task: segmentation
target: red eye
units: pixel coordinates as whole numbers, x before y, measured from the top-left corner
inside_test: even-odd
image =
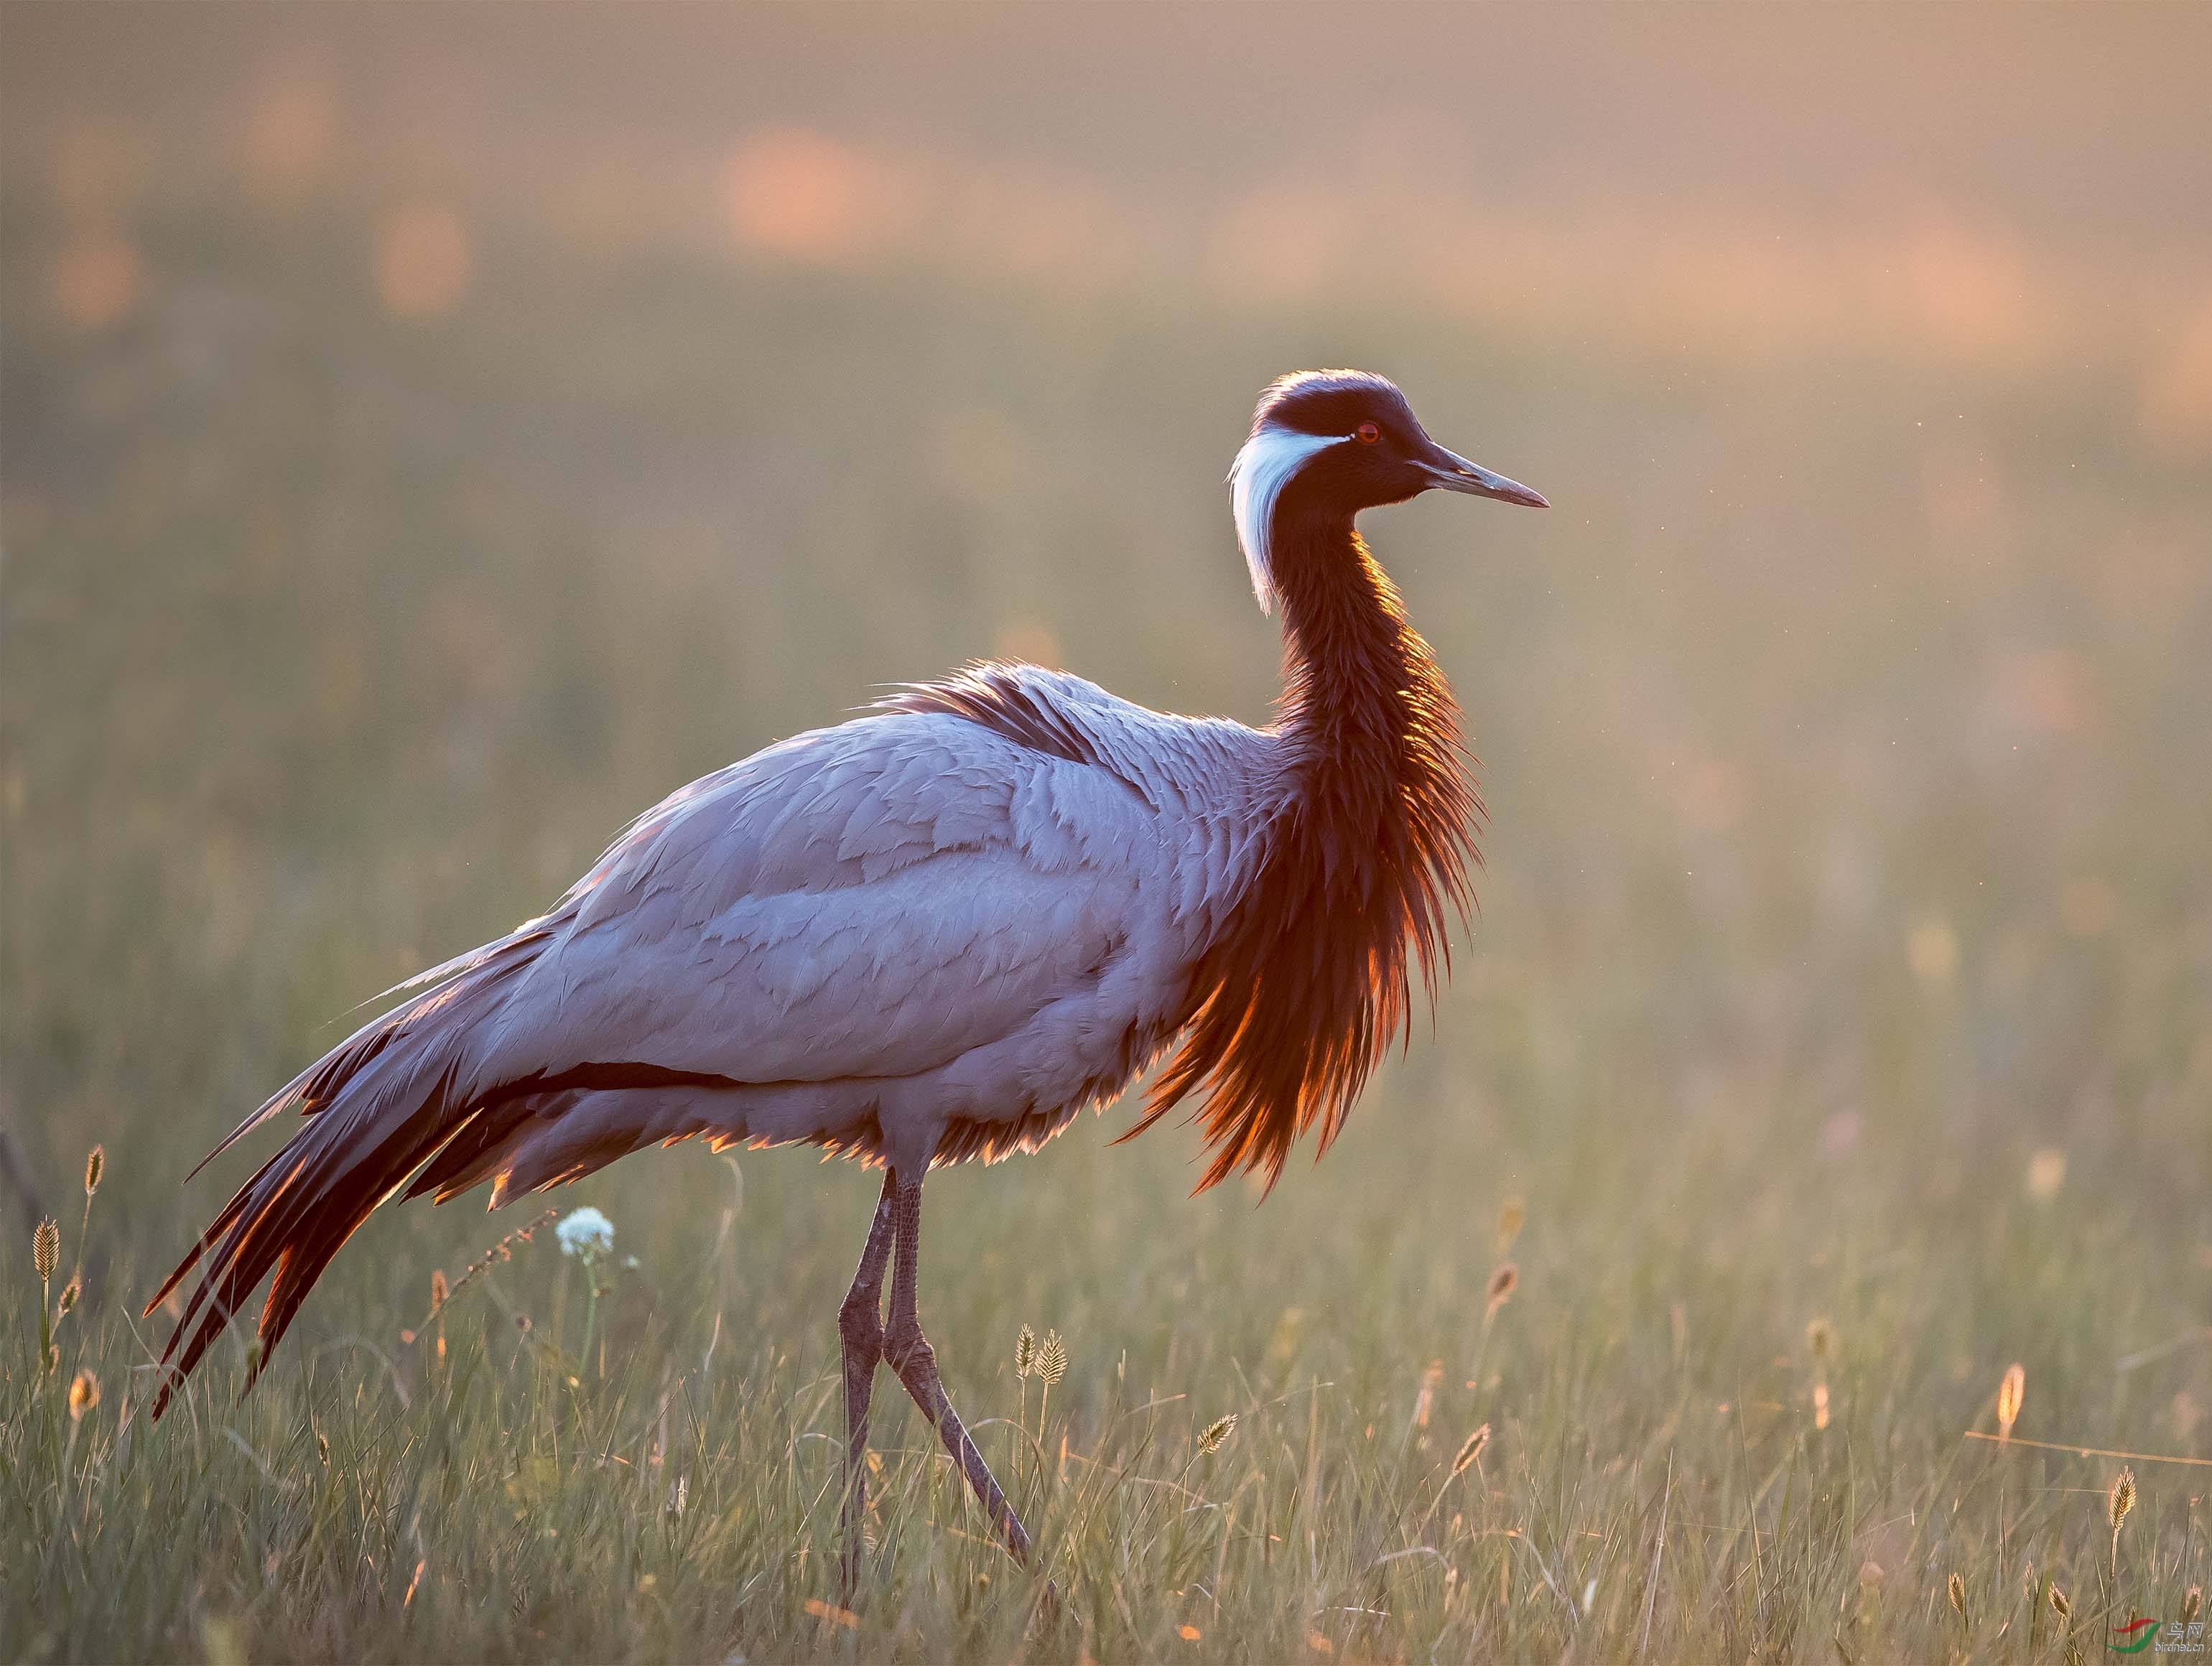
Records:
[[[1376,444],[1381,437],[1381,431],[1378,425],[1371,420],[1360,423],[1356,430],[1357,438],[1364,443]]]

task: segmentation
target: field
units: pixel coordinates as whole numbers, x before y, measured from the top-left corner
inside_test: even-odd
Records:
[[[1370,306],[1329,288],[1258,308],[1147,276],[1066,283],[1051,264],[713,246],[528,195],[467,211],[458,279],[436,219],[378,220],[405,192],[371,172],[272,197],[143,163],[123,255],[84,230],[83,186],[19,115],[1,176],[0,1126],[21,1165],[0,1196],[0,1658],[130,1659],[2052,1660],[2101,1657],[2116,1626],[2182,1618],[2212,1560],[2212,489],[2187,384],[2148,380],[2136,346],[1979,336],[1911,350],[1829,336],[1738,351],[1668,317],[1610,332],[1527,313],[1511,328],[1410,288]],[[878,1180],[803,1152],[651,1153],[499,1215],[416,1204],[379,1214],[343,1251],[251,1397],[239,1334],[158,1427],[143,1417],[167,1317],[136,1316],[162,1274],[276,1135],[179,1183],[247,1108],[343,1033],[356,1002],[538,910],[632,813],[683,781],[972,655],[1043,657],[1157,706],[1265,718],[1277,642],[1250,604],[1219,481],[1261,383],[1316,359],[1395,374],[1442,441],[1549,494],[1549,515],[1426,499],[1366,523],[1468,712],[1490,814],[1480,895],[1445,994],[1322,1164],[1193,1197],[1197,1137],[1176,1122],[1118,1148],[1125,1104],[1029,1158],[930,1180],[921,1309],[955,1400],[1041,1542],[1036,1573],[1009,1563],[889,1373],[878,1383],[873,1561],[855,1613],[836,1607],[837,1308]],[[614,1258],[587,1270],[540,1224],[431,1313],[431,1294],[543,1211],[592,1204],[615,1223]],[[1016,1375],[1022,1327],[1065,1341],[1063,1377]],[[33,1268],[37,1216],[59,1222],[55,1276]],[[1999,1385],[2017,1364],[2025,1395],[2001,1444]],[[40,1316],[82,1283],[42,1365]]]

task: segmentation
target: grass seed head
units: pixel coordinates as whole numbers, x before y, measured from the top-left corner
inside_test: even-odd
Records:
[[[2203,1604],[2203,1590],[2200,1585],[2191,1585],[2185,1593],[2180,1608],[2179,1618],[2185,1626],[2197,1618]]]
[[[1021,1328],[1015,1342],[1013,1361],[1018,1378],[1027,1378],[1036,1367],[1037,1349],[1036,1335],[1030,1327],[1025,1323]]]
[[[50,1282],[58,1265],[60,1244],[58,1224],[51,1218],[41,1219],[34,1230],[33,1241],[34,1268],[42,1283]]]
[[[84,1189],[88,1200],[95,1193],[104,1173],[105,1152],[103,1145],[95,1144],[88,1153],[84,1178]]]
[[[1490,1277],[1486,1292],[1487,1302],[1486,1316],[1492,1316],[1511,1298],[1517,1287],[1519,1276],[1516,1264],[1510,1261],[1501,1263]]]
[[[65,1316],[70,1312],[77,1303],[82,1294],[82,1278],[74,1274],[63,1291],[58,1303],[58,1315]]]
[[[1492,1426],[1486,1421],[1476,1428],[1467,1438],[1455,1457],[1450,1474],[1455,1478],[1478,1462],[1491,1440]]]
[[[430,1300],[432,1315],[436,1315],[447,1303],[450,1293],[448,1283],[442,1269],[433,1269],[430,1280]]]
[[[1954,1570],[1947,1578],[1947,1595],[1950,1606],[1962,1620],[1965,1616],[1965,1583],[1960,1573]]]
[[[1437,1389],[1443,1376],[1442,1361],[1432,1361],[1424,1371],[1417,1398],[1414,1416],[1414,1424],[1422,1430],[1428,1427]]]
[[[1516,1196],[1507,1199],[1500,1207],[1496,1226],[1498,1255],[1503,1256],[1509,1253],[1525,1225],[1526,1207],[1524,1201]]]
[[[1048,1386],[1055,1385],[1064,1377],[1067,1364],[1067,1355],[1065,1345],[1057,1330],[1048,1330],[1039,1348],[1036,1367],[1036,1373]]]
[[[2070,1618],[2071,1609],[2070,1602],[2063,1589],[2054,1584],[2049,1589],[2047,1595],[2050,1607],[2062,1620]]]
[[[1216,1419],[1201,1432],[1197,1441],[1197,1450],[1200,1455],[1210,1456],[1218,1450],[1234,1432],[1237,1422],[1237,1414],[1229,1414]]]
[[[2136,1503],[2136,1485],[2131,1467],[2124,1467],[2112,1485],[2108,1496],[2108,1513],[2112,1530],[2116,1536]]]
[[[1996,1413],[2002,1437],[2008,1437],[2021,1412],[2024,1400],[2025,1381],[2024,1365],[2015,1361],[2005,1372],[1999,1389],[1996,1403]]]
[[[80,1370],[72,1380],[69,1391],[68,1408],[72,1422],[79,1420],[88,1413],[95,1409],[100,1403],[100,1391],[97,1377],[90,1371]]]

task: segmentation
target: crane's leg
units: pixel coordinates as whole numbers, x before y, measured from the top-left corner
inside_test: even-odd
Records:
[[[1031,1541],[955,1411],[939,1379],[933,1349],[919,1326],[916,1294],[921,1181],[899,1182],[895,1176],[896,1189],[889,1194],[896,1219],[896,1255],[890,1300],[890,1325],[883,1344],[884,1355],[918,1406],[928,1416],[1015,1559],[1026,1566],[1030,1560]]]
[[[842,1511],[842,1596],[849,1608],[857,1589],[862,1552],[862,1524],[866,1502],[866,1447],[869,1411],[875,1370],[884,1353],[884,1334],[879,1309],[884,1275],[894,1238],[895,1180],[889,1169],[854,1282],[840,1310],[846,1408],[848,1415],[847,1483]]]

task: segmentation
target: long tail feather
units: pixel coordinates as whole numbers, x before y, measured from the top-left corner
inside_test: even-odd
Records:
[[[458,975],[359,1031],[256,1110],[210,1158],[280,1110],[297,1104],[307,1125],[237,1191],[164,1282],[144,1310],[149,1316],[197,1269],[199,1277],[161,1355],[164,1373],[152,1408],[155,1418],[265,1277],[271,1280],[258,1323],[258,1375],[331,1258],[380,1203],[396,1194],[471,1121],[466,1064],[471,1036],[498,1004],[508,979],[534,959],[542,935],[524,935],[469,958]]]
[[[488,967],[514,968],[526,963],[550,933],[534,920],[514,933],[421,972],[365,1002],[364,1006],[402,992],[421,989],[423,993],[366,1025],[263,1103],[196,1164],[185,1177],[186,1183],[249,1132],[295,1104],[304,1116],[313,1116],[338,1083],[351,1078],[413,1019],[444,997],[447,987],[466,975]]]

